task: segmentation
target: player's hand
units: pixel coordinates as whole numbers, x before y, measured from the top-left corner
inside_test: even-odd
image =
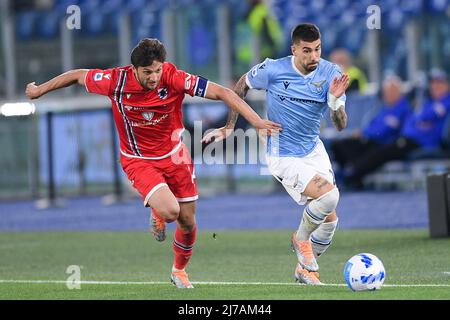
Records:
[[[232,128],[228,128],[225,126],[214,130],[205,135],[201,141],[203,143],[208,143],[213,140],[216,142],[226,139],[235,130]]]
[[[40,97],[41,95],[40,91],[39,86],[35,85],[35,81],[31,83],[27,84],[25,92],[26,96],[30,99],[36,99]]]
[[[338,98],[342,96],[345,92],[349,85],[349,78],[348,74],[343,74],[340,78],[338,77],[334,78],[330,86],[329,91],[334,97]]]
[[[251,124],[256,128],[259,133],[259,135],[261,131],[266,135],[269,136],[275,133],[279,133],[282,129],[281,125],[272,121],[263,119],[259,119],[254,123]]]

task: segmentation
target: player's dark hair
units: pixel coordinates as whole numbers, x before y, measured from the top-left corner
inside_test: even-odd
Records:
[[[304,23],[296,26],[293,30],[291,34],[291,41],[293,45],[301,40],[307,42],[312,42],[317,40],[320,39],[321,35],[319,29],[316,25],[308,23]]]
[[[166,51],[164,45],[157,39],[144,38],[140,41],[136,47],[132,50],[131,57],[131,62],[135,68],[148,66],[152,65],[154,61],[164,62],[166,58]]]

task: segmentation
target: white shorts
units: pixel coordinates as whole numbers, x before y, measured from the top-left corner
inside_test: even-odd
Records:
[[[331,183],[335,184],[334,174],[329,157],[321,140],[319,140],[316,146],[311,153],[303,157],[275,157],[267,155],[267,160],[268,168],[271,173],[277,180],[281,182],[289,194],[298,204],[303,205],[307,202],[308,198],[303,193],[307,185],[317,173],[320,175]]]

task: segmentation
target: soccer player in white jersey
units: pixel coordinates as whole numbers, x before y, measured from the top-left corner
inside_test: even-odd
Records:
[[[314,285],[321,284],[318,271],[319,267],[316,260],[330,245],[338,222],[336,208],[339,198],[339,191],[335,184],[334,175],[328,155],[319,137],[320,123],[325,111],[330,110],[334,126],[340,131],[346,127],[347,121],[345,110],[345,91],[349,84],[349,76],[342,73],[337,65],[321,58],[321,40],[319,28],[312,24],[300,24],[291,32],[292,55],[277,60],[267,59],[254,67],[240,78],[233,91],[244,99],[249,89],[266,90],[267,109],[268,119],[281,124],[284,130],[277,136],[267,137],[267,160],[269,171],[285,188],[291,197],[300,205],[306,204],[298,230],[292,235],[292,244],[298,260],[295,270],[295,277],[299,282]],[[230,112],[225,126],[209,133],[203,138],[203,142],[219,141],[229,136],[233,130],[238,116],[237,112]]]

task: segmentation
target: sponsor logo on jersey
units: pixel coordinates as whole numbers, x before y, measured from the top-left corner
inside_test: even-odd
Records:
[[[290,82],[288,81],[283,81],[283,83],[285,90],[287,90],[290,84]]]
[[[169,114],[164,114],[164,115],[157,119],[144,121],[142,122],[137,122],[133,121],[131,122],[131,126],[136,127],[140,127],[156,125],[163,120],[169,116]],[[153,114],[150,116],[154,117],[153,112],[144,112],[143,115],[145,118],[144,113]],[[149,116],[148,114],[147,116]]]
[[[136,107],[127,105],[123,105],[125,106],[123,107],[129,111],[133,110],[134,111],[144,111],[148,110],[149,107]],[[167,107],[167,105],[161,105],[157,106],[152,106],[152,108],[155,107]]]
[[[149,121],[153,118],[154,114],[154,112],[142,112],[143,117],[148,121]]]
[[[126,93],[127,99],[130,99],[131,95],[132,94],[127,94]]]

